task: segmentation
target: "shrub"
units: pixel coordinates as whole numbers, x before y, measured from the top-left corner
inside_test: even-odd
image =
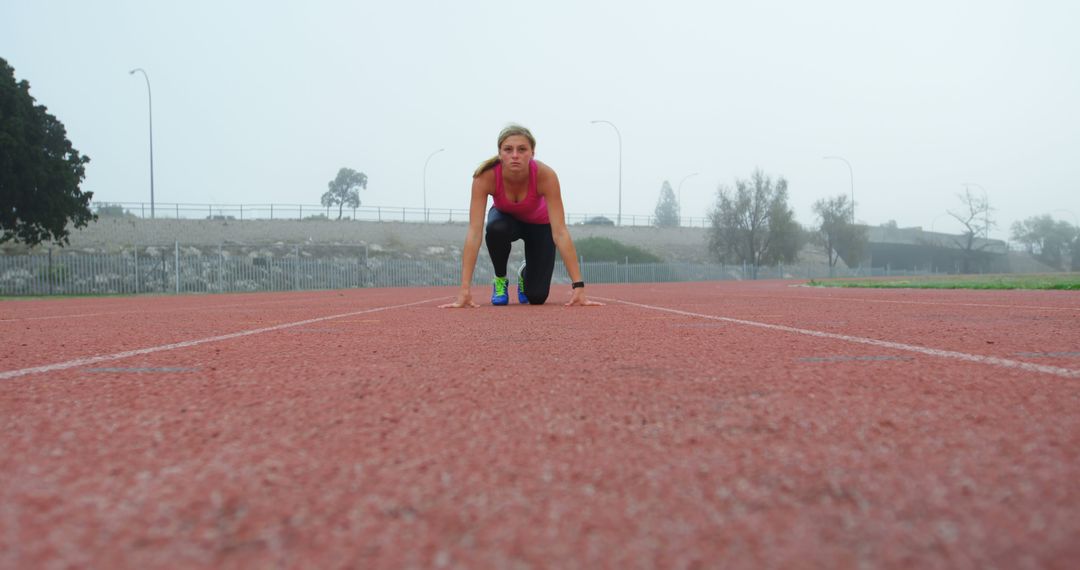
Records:
[[[575,241],[575,248],[579,256],[584,258],[586,262],[608,262],[655,263],[662,262],[661,258],[647,251],[637,247],[624,244],[613,239],[602,237],[590,237]]]
[[[134,214],[124,210],[122,206],[118,204],[101,203],[95,205],[95,213],[101,218],[116,218],[135,217]]]

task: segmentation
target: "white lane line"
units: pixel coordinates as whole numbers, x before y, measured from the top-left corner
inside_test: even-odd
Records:
[[[1049,374],[1066,378],[1080,378],[1080,370],[1076,370],[1030,363],[995,357],[977,355],[867,338],[803,329],[792,327],[692,312],[669,308],[636,303],[619,299],[609,299],[594,297],[599,300],[614,302],[637,307],[697,318],[701,318],[821,338],[837,340],[922,354],[932,356],[1020,370]]]
[[[275,331],[310,324],[360,315],[430,303],[447,298],[444,296],[405,304],[388,306],[294,322],[211,337],[121,352],[107,355],[101,355],[76,359],[64,362],[22,369],[0,372],[0,380],[4,380],[33,374],[73,368],[95,363],[166,351]]]

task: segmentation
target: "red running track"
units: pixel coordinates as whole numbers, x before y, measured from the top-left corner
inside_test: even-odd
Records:
[[[840,567],[1067,568],[1080,559],[1080,295],[1071,292],[818,290],[780,282],[718,283],[590,286],[590,294],[610,300],[606,307],[516,306],[440,311],[451,289],[358,290],[277,294],[7,301],[0,308],[0,568],[252,568],[557,568]]]

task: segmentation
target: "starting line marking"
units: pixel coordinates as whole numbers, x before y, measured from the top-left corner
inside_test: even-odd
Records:
[[[901,343],[812,330],[705,314],[643,304],[617,299],[594,297],[599,300],[614,302],[641,308],[697,318],[701,318],[778,331],[887,348],[943,358],[966,361],[981,364],[1048,374],[1066,378],[1080,378],[1080,370],[1070,369],[1024,362],[997,357],[977,355]]]
[[[248,336],[337,319],[430,303],[446,298],[443,296],[434,298],[404,304],[380,307],[336,315],[321,317],[211,337],[127,351],[106,355],[101,355],[76,359],[64,362],[15,370],[0,372],[0,380],[4,380],[33,374],[73,368],[95,363],[116,360],[136,356],[160,352]]]

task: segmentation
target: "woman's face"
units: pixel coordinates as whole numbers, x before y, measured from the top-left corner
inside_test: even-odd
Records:
[[[521,135],[512,135],[504,139],[500,147],[499,154],[503,169],[507,169],[511,171],[519,171],[527,168],[529,163],[533,156],[533,151],[532,146],[527,138]]]

